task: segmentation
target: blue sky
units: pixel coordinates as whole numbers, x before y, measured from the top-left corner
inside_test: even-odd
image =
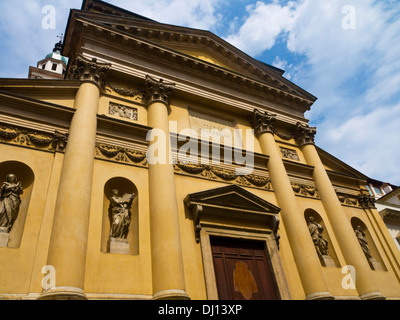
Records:
[[[245,0],[108,0],[108,2],[160,22],[209,30],[255,58],[286,70],[285,77],[316,96],[318,100],[306,115],[311,125],[317,127],[316,143],[323,149],[372,178],[400,186],[400,0],[295,0],[291,1],[265,0],[261,1]],[[0,0],[0,78],[27,78],[29,65],[33,65],[51,51],[59,34],[64,33],[70,8],[81,8],[82,0],[63,1],[55,0]],[[55,7],[55,28],[43,28],[43,20],[48,12],[43,8],[48,5]]]

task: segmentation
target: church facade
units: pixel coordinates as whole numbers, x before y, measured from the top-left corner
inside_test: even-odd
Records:
[[[283,77],[284,71],[255,60],[210,32],[159,23],[101,1],[84,0],[81,10],[71,10],[61,54],[70,59],[63,80],[45,70],[47,61],[66,66],[60,52],[45,58],[29,79],[0,79],[0,299],[140,299],[245,300],[400,299],[400,252],[393,241],[366,188],[367,177],[315,145],[316,128],[310,127],[305,115],[317,98]]]

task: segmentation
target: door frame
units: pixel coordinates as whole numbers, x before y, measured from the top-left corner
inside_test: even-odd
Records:
[[[202,228],[200,232],[200,242],[202,254],[205,280],[207,296],[208,300],[217,300],[219,299],[216,279],[211,244],[210,237],[214,236],[226,238],[230,238],[242,240],[250,240],[264,242],[266,251],[267,263],[270,262],[273,277],[276,281],[277,295],[281,300],[291,300],[291,296],[289,290],[281,261],[279,255],[278,249],[275,238],[272,232],[267,232],[263,229],[260,233],[254,230],[244,230],[229,228],[202,225]]]

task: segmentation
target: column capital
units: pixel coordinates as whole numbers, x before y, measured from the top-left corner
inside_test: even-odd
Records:
[[[175,88],[175,83],[166,82],[162,79],[157,80],[146,74],[146,80],[144,90],[144,99],[147,105],[154,102],[160,102],[164,104],[169,107],[171,97],[172,93]]]
[[[265,111],[261,111],[257,109],[255,109],[250,119],[252,126],[255,131],[255,135],[258,137],[260,134],[269,132],[270,133],[274,133],[274,126],[276,118],[276,114],[270,114]]]
[[[315,144],[314,140],[316,132],[317,132],[315,127],[309,127],[308,125],[300,124],[302,123],[297,123],[294,133],[295,140],[302,146],[309,144]]]
[[[70,78],[78,80],[85,82],[91,82],[98,86],[101,90],[104,86],[105,78],[111,67],[111,64],[107,63],[99,63],[96,58],[90,59],[86,58],[82,55],[78,54],[75,60],[71,70],[71,74]]]

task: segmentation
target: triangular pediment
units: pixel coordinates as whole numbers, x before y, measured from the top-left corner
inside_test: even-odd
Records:
[[[194,225],[196,241],[200,241],[200,231],[204,223],[214,223],[217,219],[219,224],[229,223],[228,224],[236,222],[240,225],[255,223],[262,228],[266,228],[273,232],[277,241],[279,237],[277,233],[279,226],[279,216],[280,208],[244,189],[236,185],[230,185],[223,187],[190,194],[184,200],[186,207],[191,211]]]
[[[188,195],[185,201],[188,206],[195,204],[215,208],[233,210],[241,210],[249,212],[254,212],[278,214],[280,212],[280,208],[270,203],[248,191],[236,185],[230,185],[225,187],[207,190],[202,192],[195,193]]]
[[[243,76],[267,85],[271,89],[285,93],[285,96],[295,97],[312,104],[317,98],[283,77],[284,71],[254,59],[221,38],[208,31],[163,24],[98,0],[88,0],[83,3],[82,10],[74,10],[71,16],[79,17],[88,23],[103,27],[111,34],[116,33],[139,39],[150,46],[158,46],[162,52],[168,50],[176,54],[181,54],[195,60],[195,64],[205,63],[201,70],[213,70],[213,65],[227,71],[226,77],[235,79]],[[72,34],[65,38],[67,45],[75,40]],[[73,48],[64,54],[74,54]],[[232,71],[234,75],[228,73]]]

